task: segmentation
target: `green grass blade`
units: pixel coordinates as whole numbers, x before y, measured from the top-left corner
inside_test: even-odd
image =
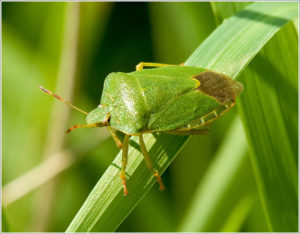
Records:
[[[284,25],[290,20],[292,20],[298,16],[297,8],[298,4],[295,2],[290,2],[286,3],[282,2],[258,2],[252,4],[232,17],[226,20],[211,34],[209,38],[202,43],[189,58],[184,65],[196,66],[206,68],[224,73],[234,78],[251,60],[274,34]],[[225,58],[231,59],[227,61]]]
[[[180,232],[189,231],[187,232],[204,231],[217,231],[207,229],[208,224],[212,218],[213,214],[217,211],[218,205],[222,200],[223,195],[236,175],[237,171],[239,170],[240,166],[245,160],[247,145],[246,138],[243,131],[242,124],[238,117],[233,123],[229,132],[225,137],[225,140],[210,167],[196,190],[194,197],[179,229]]]
[[[222,228],[221,228],[220,232],[237,232],[242,229],[241,228],[247,216],[253,205],[253,196],[249,195],[245,195],[245,196],[241,198],[232,212],[230,213],[228,218],[226,222]]]
[[[243,10],[245,7],[251,4],[251,2],[210,2],[212,9],[213,9],[215,21],[216,21],[218,25],[221,24],[224,19],[230,17],[235,14],[239,11]]]
[[[298,61],[297,56],[298,46],[298,39],[297,34],[292,23],[289,23],[270,41],[249,66],[242,75],[241,80],[246,88],[238,104],[250,146],[251,157],[266,215],[271,231],[283,232],[292,231],[296,232],[298,228],[298,164],[297,160],[298,152],[298,104],[297,100],[298,90]]]
[[[2,224],[1,231],[4,232],[10,232],[10,229],[9,222],[8,222],[6,213],[3,207],[2,208],[2,221],[1,219]]]
[[[126,216],[123,214],[128,214],[146,194],[155,182],[155,180],[147,168],[140,151],[138,137],[131,137],[128,155],[129,160],[126,173],[129,178],[127,181],[127,186],[130,194],[124,198],[120,177],[121,151],[94,188],[67,230],[67,232],[82,231],[114,231]],[[147,148],[157,168],[160,172],[164,171],[172,161],[183,146],[183,144],[174,144],[174,142],[185,142],[188,137],[177,136],[164,134],[145,134],[144,139],[147,144]]]
[[[225,22],[208,38],[201,45],[187,61],[186,65],[200,66],[223,72],[234,78],[251,60],[255,55],[266,43],[285,23],[294,18],[297,14],[297,4],[291,3],[254,3],[248,7],[249,11],[243,14],[241,13]],[[137,145],[136,138],[132,137],[129,158],[129,164],[127,172],[130,176],[128,180],[128,187],[130,194],[128,197],[123,197],[121,183],[119,178],[121,153],[119,153],[112,166],[110,166],[95,187],[69,226],[66,232],[105,231],[114,231],[125,218],[148,191],[155,181],[145,166],[141,155]],[[156,135],[148,134],[145,138],[146,146],[149,150],[154,162],[157,166],[161,174],[164,171],[187,141],[188,137],[171,136],[163,134]],[[255,15],[253,12],[258,11]]]

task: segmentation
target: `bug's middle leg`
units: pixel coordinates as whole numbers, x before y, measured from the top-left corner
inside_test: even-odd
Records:
[[[166,67],[175,66],[179,66],[177,65],[165,64],[161,63],[145,62],[141,62],[136,66],[136,70],[138,71],[143,70],[144,67]]]
[[[122,180],[122,183],[124,192],[124,196],[128,195],[128,191],[126,185],[126,176],[125,172],[127,163],[128,153],[129,136],[130,137],[129,135],[125,135],[123,143],[122,160],[122,167],[120,176]]]
[[[121,149],[123,148],[123,145],[121,140],[118,136],[117,134],[111,127],[107,126],[107,128],[110,132],[112,136],[112,138],[113,138],[115,142],[117,147]]]
[[[159,182],[160,189],[161,191],[165,189],[165,186],[163,184],[161,177],[160,177],[158,172],[153,166],[152,160],[151,159],[147,151],[143,138],[142,134],[140,134],[139,137],[140,144],[141,150],[145,160],[146,164],[149,169],[154,175],[156,177],[158,184]]]

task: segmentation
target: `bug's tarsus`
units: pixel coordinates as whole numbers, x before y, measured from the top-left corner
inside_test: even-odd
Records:
[[[165,190],[165,187],[160,176],[159,177],[159,173],[155,170],[157,169],[154,169],[155,172],[154,175],[156,178],[158,182],[160,187],[158,188],[162,191]]]
[[[65,103],[65,104],[78,111],[83,113],[83,114],[87,115],[88,113],[73,105],[67,101],[63,99],[63,98],[58,95],[54,93],[49,90],[48,90],[41,86],[39,86],[40,89],[46,93]]]
[[[162,192],[165,188],[165,187],[160,176],[159,175],[158,171],[154,168],[152,161],[148,153],[143,139],[143,135],[141,133],[139,136],[139,140],[142,153],[144,157],[146,164],[148,168],[153,174],[155,176],[158,183],[160,187],[160,189]]]

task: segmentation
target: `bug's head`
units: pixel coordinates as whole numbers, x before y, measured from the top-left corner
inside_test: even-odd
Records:
[[[105,127],[105,123],[108,123],[110,117],[109,110],[108,106],[100,105],[97,108],[88,113],[86,120],[87,124],[102,123],[104,123],[103,127],[104,125]]]

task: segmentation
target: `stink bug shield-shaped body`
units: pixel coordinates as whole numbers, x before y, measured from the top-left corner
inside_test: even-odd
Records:
[[[143,133],[160,132],[164,132],[181,135],[206,134],[208,131],[207,125],[232,108],[235,104],[235,98],[242,92],[243,88],[242,84],[222,74],[195,67],[177,66],[149,63],[140,63],[137,67],[137,71],[129,73],[118,72],[109,74],[105,80],[100,106],[88,113],[86,120],[88,125],[77,125],[69,129],[69,131],[79,127],[98,127],[107,126],[118,146],[123,149],[122,158],[122,165],[121,176],[124,189],[124,195],[127,195],[125,172],[127,160],[129,136],[134,135],[139,136],[141,150],[147,165],[150,170],[154,175],[160,185],[160,189],[163,190],[164,186],[156,169],[154,168],[144,143],[143,138]],[[123,142],[117,137],[116,130],[125,134]],[[143,66],[154,66],[159,68],[147,69],[143,70]],[[51,92],[44,89],[43,90],[51,94]],[[56,95],[57,98],[62,99]],[[70,104],[63,100],[65,103]]]

